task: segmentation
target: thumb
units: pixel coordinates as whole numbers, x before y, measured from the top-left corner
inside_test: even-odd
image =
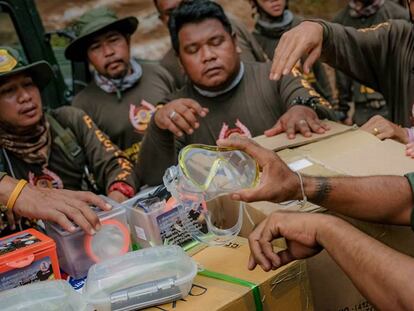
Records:
[[[266,199],[260,188],[255,188],[253,189],[248,189],[239,191],[232,194],[231,195],[231,199],[233,200],[246,202],[265,201]]]

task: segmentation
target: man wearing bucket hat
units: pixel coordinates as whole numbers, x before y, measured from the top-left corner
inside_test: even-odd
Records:
[[[246,26],[241,22],[233,18],[229,18],[237,38],[237,42],[241,59],[247,62],[264,62],[269,61],[259,44],[248,30]],[[164,56],[161,61],[161,65],[166,68],[173,77],[177,88],[181,88],[185,84],[187,77],[173,48],[171,48]],[[168,27],[169,16],[172,12],[183,0],[154,0],[154,4],[158,11],[160,20]]]
[[[0,170],[21,181],[11,195],[6,205],[9,225],[5,230],[13,231],[34,224],[27,219],[15,220],[12,213],[16,200],[28,181],[29,185],[50,188],[77,190],[89,190],[102,192],[119,202],[134,195],[135,189],[135,182],[132,172],[132,164],[127,160],[119,149],[98,129],[89,116],[79,109],[72,107],[63,107],[43,114],[40,92],[49,82],[53,77],[52,69],[47,62],[41,61],[27,65],[16,49],[0,46]],[[94,218],[93,212],[84,206],[68,213],[69,217],[90,233],[96,231],[86,219]]]
[[[156,105],[175,88],[172,78],[163,67],[152,64],[141,64],[131,57],[130,44],[131,35],[137,30],[138,20],[134,17],[127,17],[118,19],[114,12],[101,6],[84,14],[77,20],[74,27],[78,37],[65,49],[65,55],[68,59],[76,61],[88,61],[94,70],[93,79],[88,86],[75,97],[73,105],[82,109],[89,114],[94,121],[127,155],[132,162],[136,162],[139,152],[139,144],[147,128],[150,118],[156,110]]]

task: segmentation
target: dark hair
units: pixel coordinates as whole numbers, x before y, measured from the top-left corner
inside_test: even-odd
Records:
[[[201,22],[208,19],[216,19],[220,21],[227,32],[231,35],[233,34],[231,23],[225,14],[223,8],[218,4],[209,0],[184,0],[172,13],[169,19],[169,23],[168,24],[173,48],[178,54],[179,50],[179,45],[178,34],[180,30],[185,24]]]

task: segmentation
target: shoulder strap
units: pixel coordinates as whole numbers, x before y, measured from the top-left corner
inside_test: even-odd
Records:
[[[75,136],[70,128],[63,128],[61,124],[53,117],[49,113],[45,113],[46,118],[50,124],[51,128],[57,135],[54,140],[54,141],[61,149],[70,160],[75,163],[80,167],[83,167],[85,164],[85,156],[83,150],[79,145],[77,141]]]
[[[61,124],[49,113],[45,113],[46,118],[50,124],[51,128],[57,135],[54,140],[54,141],[71,161],[83,170],[85,179],[88,185],[95,191],[99,191],[99,188],[93,175],[86,164],[86,157],[83,149],[78,143],[74,134],[70,128],[63,128]]]

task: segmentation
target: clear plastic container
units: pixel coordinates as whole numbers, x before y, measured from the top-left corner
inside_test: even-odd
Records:
[[[53,281],[40,282],[4,291],[0,293],[0,310],[5,311],[31,311],[35,310],[50,311],[80,311],[93,310],[87,308],[87,305],[80,295],[66,282],[57,280]]]
[[[103,211],[95,209],[103,227],[94,236],[86,235],[80,227],[73,234],[66,231],[58,225],[50,223],[46,223],[46,233],[56,241],[58,257],[61,269],[69,275],[77,279],[79,279],[86,276],[90,266],[102,260],[125,254],[130,250],[130,236],[125,209],[119,205],[108,211]]]
[[[193,280],[197,273],[197,266],[194,260],[190,257],[179,246],[158,246],[129,253],[123,256],[107,260],[93,266],[89,269],[88,276],[84,290],[83,295],[89,306],[94,308],[98,311],[123,310],[134,310],[178,300],[187,296],[191,288]]]

